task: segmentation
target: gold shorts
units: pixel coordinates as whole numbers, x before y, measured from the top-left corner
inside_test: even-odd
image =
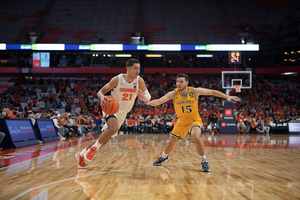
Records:
[[[201,130],[202,128],[202,120],[201,118],[197,120],[187,121],[183,121],[177,120],[177,122],[174,127],[171,133],[172,136],[177,139],[181,139],[185,137],[191,130],[195,126],[200,128]]]

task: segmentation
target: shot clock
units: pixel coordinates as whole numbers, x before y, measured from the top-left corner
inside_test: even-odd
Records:
[[[241,52],[237,51],[230,51],[228,54],[229,65],[230,64],[241,64]]]

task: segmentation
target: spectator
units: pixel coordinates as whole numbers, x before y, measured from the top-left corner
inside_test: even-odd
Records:
[[[70,116],[69,114],[69,119],[66,123],[69,128],[74,134],[75,135],[79,135],[78,130],[78,125],[76,123],[76,115],[72,115]]]
[[[134,120],[133,132],[135,133],[139,132],[140,122],[140,120],[137,115]]]
[[[128,135],[130,132],[133,133],[134,133],[134,128],[135,122],[132,116],[130,116],[130,118],[126,120],[127,130]]]
[[[251,116],[246,116],[248,117],[244,119],[245,128],[245,132],[248,133],[250,133],[250,125],[252,121],[250,117]]]
[[[246,131],[245,130],[244,117],[241,112],[238,117],[237,115],[237,120],[238,124],[237,122],[237,128],[239,133],[242,132]]]
[[[76,106],[74,102],[71,106],[71,111],[69,111],[73,114],[77,112],[74,111],[76,110]]]
[[[139,129],[141,133],[144,133],[145,129],[145,120],[143,116],[141,116],[140,119],[140,124]]]
[[[70,112],[72,111],[70,103],[67,103],[65,107],[65,112],[71,113]]]
[[[165,119],[162,117],[160,117],[159,120],[160,125],[161,133],[164,133],[165,127]]]
[[[54,116],[50,119],[52,119],[57,132],[58,132],[59,136],[61,140],[65,140],[66,139],[64,135],[64,130],[62,126],[60,126],[59,122],[60,124],[60,121],[61,115],[54,112],[53,115]]]
[[[81,114],[81,109],[77,104],[77,108],[75,110],[76,114],[79,115]]]
[[[217,124],[218,120],[218,119],[215,113],[214,113],[209,116],[209,120],[211,123],[210,124],[212,132],[213,134],[214,132],[214,127],[216,127],[218,129],[219,128]]]
[[[171,118],[168,114],[166,121],[165,119],[165,131],[163,132],[168,133],[172,130],[172,125]]]
[[[258,121],[257,124],[256,130],[257,134],[263,134],[264,132],[264,128],[260,121]]]
[[[79,118],[81,130],[82,136],[84,133],[85,137],[87,135],[89,131],[88,130],[89,124],[86,116],[82,115],[84,116],[79,116]]]
[[[290,121],[291,122],[297,122],[295,117],[292,117]]]
[[[255,118],[252,118],[250,124],[250,133],[256,133],[256,125]]]
[[[264,121],[263,121],[261,116],[260,116],[257,122],[258,123],[260,123],[264,128]]]
[[[62,122],[63,120],[62,124],[64,128],[68,130],[68,132],[67,130],[68,134],[67,136],[71,136],[69,137],[75,136],[75,132],[76,133],[74,129],[69,125],[71,125],[69,121],[70,119],[69,113],[66,112],[64,116],[63,118],[62,116]]]
[[[149,115],[146,119],[146,133],[152,133],[153,131],[152,126],[152,122],[150,118],[150,117]]]
[[[273,118],[271,117],[266,119],[266,124],[265,128],[266,134],[269,134],[271,125],[273,122]]]
[[[154,123],[153,126],[153,132],[156,133],[161,133],[161,123],[160,123],[158,118],[156,118]]]
[[[7,112],[7,117],[11,118],[15,118],[16,117],[12,112],[12,111],[8,109],[6,110]]]
[[[88,118],[89,126],[89,132],[93,132],[96,127],[96,125],[92,117],[93,116],[89,116]]]

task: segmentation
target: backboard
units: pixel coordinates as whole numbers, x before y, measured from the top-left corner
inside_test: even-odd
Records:
[[[241,89],[251,89],[252,87],[252,71],[222,71],[222,88],[225,89],[235,89],[234,85],[241,85]]]

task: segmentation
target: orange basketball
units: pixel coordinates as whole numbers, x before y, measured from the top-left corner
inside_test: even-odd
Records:
[[[106,98],[109,99],[106,102],[103,106],[102,109],[106,114],[111,115],[115,114],[119,109],[119,102],[113,97],[111,96]]]

